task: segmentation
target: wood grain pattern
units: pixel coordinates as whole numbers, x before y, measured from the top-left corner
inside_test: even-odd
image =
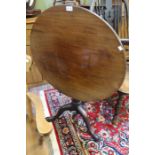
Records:
[[[122,46],[117,36],[106,22],[98,16],[83,8],[77,7],[73,7],[73,11],[70,12],[66,11],[66,6],[57,6],[49,9],[44,12],[37,19],[33,27],[31,35],[31,43],[32,55],[36,63],[44,78],[52,84],[56,88],[61,91],[65,94],[79,100],[85,101],[101,99],[108,97],[115,91],[118,90],[122,83],[125,75],[125,57],[123,51],[119,51],[118,47]]]

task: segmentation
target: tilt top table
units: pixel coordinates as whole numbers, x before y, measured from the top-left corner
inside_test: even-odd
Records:
[[[87,117],[84,111],[80,105],[86,101],[87,101],[104,99],[108,97],[115,91],[119,89],[124,79],[125,75],[126,65],[124,51],[123,47],[117,35],[108,23],[102,19],[97,15],[83,8],[79,7],[63,5],[61,6],[52,7],[42,13],[37,19],[33,26],[31,36],[31,45],[32,55],[35,62],[43,76],[43,77],[57,89],[63,93],[73,98],[73,102],[72,103],[61,108],[60,109],[55,117],[47,118],[48,121],[53,121],[62,114],[65,109],[74,110],[78,111],[82,115],[86,122],[88,129],[90,128]],[[90,129],[90,135],[97,139]]]

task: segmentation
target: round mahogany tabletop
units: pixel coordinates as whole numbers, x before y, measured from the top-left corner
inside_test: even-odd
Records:
[[[63,93],[71,97],[82,101],[86,101],[102,99],[109,97],[113,92],[119,89],[122,83],[125,76],[125,72],[126,68],[125,61],[124,50],[119,38],[108,23],[95,14],[83,8],[79,7],[70,7],[63,5],[65,6],[60,6],[52,7],[42,13],[37,19],[33,26],[31,36],[31,47],[33,59],[38,67],[44,78],[50,83],[57,89]]]

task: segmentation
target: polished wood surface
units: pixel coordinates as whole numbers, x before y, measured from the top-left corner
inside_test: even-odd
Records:
[[[66,11],[66,6],[57,6],[47,9],[43,14],[38,17],[32,29],[31,38],[31,46],[32,54],[33,58],[42,74],[44,78],[52,84],[56,88],[65,94],[79,100],[86,101],[101,99],[109,97],[113,92],[119,89],[123,81],[125,74],[125,61],[124,50],[120,51],[118,47],[122,46],[117,36],[108,24],[102,19],[96,15],[87,10],[83,8],[77,7],[73,7],[73,11]]]

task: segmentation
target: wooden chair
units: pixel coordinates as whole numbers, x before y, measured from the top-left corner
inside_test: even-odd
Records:
[[[52,125],[52,123],[50,123],[45,120],[43,107],[40,97],[36,95],[33,93],[31,93],[27,91],[26,96],[27,109],[26,112],[27,110],[27,115],[30,122],[35,122],[37,131],[39,132],[40,136],[39,141],[41,145],[42,143],[44,135],[45,136],[49,135],[51,132],[53,128]],[[32,61],[31,56],[27,55],[26,58],[26,70],[27,72],[30,71],[32,63]],[[33,105],[35,112],[35,119],[34,117],[32,106]]]

